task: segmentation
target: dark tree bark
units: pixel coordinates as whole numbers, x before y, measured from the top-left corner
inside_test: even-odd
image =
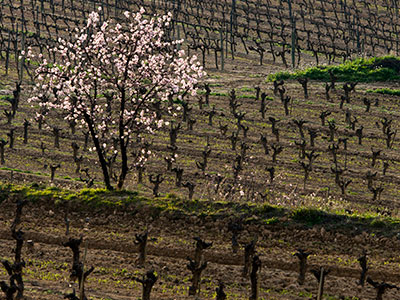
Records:
[[[84,284],[88,276],[93,272],[94,268],[94,267],[89,268],[87,271],[84,271],[84,264],[85,263],[80,260],[80,249],[79,249],[82,242],[82,238],[78,239],[69,238],[68,242],[64,243],[63,244],[64,247],[68,247],[72,250],[73,254],[73,261],[70,276],[70,280],[74,281],[78,280],[79,286],[82,292],[81,297],[81,298],[86,299],[85,293]]]
[[[258,300],[259,296],[259,287],[260,285],[259,274],[261,270],[261,260],[260,260],[258,255],[254,255],[252,262],[252,268],[250,276],[251,286],[251,296],[250,294],[249,300]]]
[[[391,289],[395,288],[398,289],[400,288],[394,285],[383,282],[376,282],[372,280],[372,279],[368,277],[367,280],[367,282],[375,288],[377,292],[376,300],[383,300],[383,295],[387,289]]]
[[[213,243],[208,243],[204,241],[198,237],[194,237],[196,243],[195,256],[194,260],[188,258],[189,262],[186,267],[192,272],[192,278],[191,280],[192,284],[189,288],[189,295],[192,296],[200,294],[200,284],[201,274],[203,270],[207,267],[207,263],[203,257],[203,251],[211,247]]]
[[[225,286],[223,282],[219,282],[219,286],[216,289],[216,300],[226,300],[227,296],[225,292],[224,291]]]
[[[8,141],[3,140],[5,139],[0,139],[0,161],[2,165],[5,163],[5,154],[4,156],[5,149],[6,144],[7,146]]]
[[[142,300],[148,300],[152,299],[150,297],[151,291],[155,283],[157,282],[158,278],[153,270],[151,270],[146,273],[146,275],[141,279],[137,278],[133,278],[137,281],[141,283],[143,287],[142,294]]]
[[[15,128],[11,128],[7,134],[7,135],[9,139],[9,148],[12,149],[14,148],[14,134]]]
[[[16,242],[15,255],[13,264],[6,260],[1,261],[6,271],[9,276],[9,285],[3,281],[0,284],[1,289],[5,295],[7,300],[14,300],[14,295],[16,293],[15,299],[24,299],[23,292],[24,294],[24,284],[22,276],[23,274],[23,269],[25,266],[25,262],[23,261],[21,256],[22,252],[22,248],[24,240],[24,233],[19,228],[17,231],[17,226],[21,223],[22,211],[23,207],[28,203],[24,200],[20,200],[16,202],[16,206],[17,204],[15,217],[10,229],[12,236]]]
[[[24,124],[23,122],[24,130],[23,139],[23,143],[26,144],[28,143],[28,127],[32,124],[26,119],[24,119]]]
[[[298,249],[298,253],[297,251],[294,255],[298,257],[299,261],[299,272],[298,281],[299,285],[303,285],[305,280],[306,270],[307,272],[307,260],[308,256],[312,253],[305,252],[301,249]]]
[[[363,255],[357,259],[362,269],[360,276],[359,285],[364,286],[366,277],[366,274],[368,270],[367,261],[367,255],[365,251],[364,251]]]
[[[107,164],[103,151],[101,149],[100,143],[94,128],[94,125],[89,115],[85,114],[84,116],[85,120],[88,125],[89,132],[92,138],[99,160],[100,164],[103,174],[103,179],[107,190],[113,190],[110,179],[110,175],[108,171]]]
[[[139,252],[139,256],[137,260],[138,265],[140,266],[144,266],[146,261],[147,251],[147,247],[148,233],[147,231],[140,234],[136,234],[135,237],[135,244],[138,245]]]
[[[255,250],[256,242],[257,241],[253,240],[251,242],[245,245],[244,252],[244,265],[243,269],[242,274],[243,277],[247,278],[251,271],[252,264],[254,255],[255,255],[256,251]]]
[[[151,175],[149,175],[149,180],[153,185],[153,195],[154,197],[158,197],[159,195],[159,188],[160,184],[164,181],[164,178],[160,175],[162,174],[158,174],[155,176]]]

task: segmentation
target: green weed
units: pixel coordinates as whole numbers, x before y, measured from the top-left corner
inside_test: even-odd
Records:
[[[238,98],[243,99],[256,99],[256,96],[254,95],[249,95],[245,94],[243,95],[239,95]]]
[[[240,89],[240,91],[245,92],[255,92],[255,89],[253,88],[248,87],[244,87]]]

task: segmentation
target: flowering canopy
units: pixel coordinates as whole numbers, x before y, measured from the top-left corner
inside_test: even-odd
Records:
[[[164,29],[170,24],[170,15],[148,19],[144,17],[144,8],[136,13],[125,12],[124,16],[127,22],[122,25],[113,21],[100,22],[99,14],[95,11],[90,14],[85,27],[77,30],[73,41],[59,40],[58,46],[53,50],[57,59],[56,64],[51,64],[39,54],[40,64],[36,71],[37,82],[34,93],[30,100],[39,104],[44,112],[59,111],[67,121],[75,120],[78,125],[89,131],[102,168],[105,186],[111,190],[110,176],[106,161],[107,157],[119,155],[121,166],[117,187],[121,189],[129,169],[127,150],[134,133],[148,132],[152,133],[165,123],[154,110],[155,103],[161,103],[166,112],[171,112],[172,108],[168,99],[173,95],[179,97],[184,92],[195,95],[197,82],[205,74],[195,56],[187,59],[183,50],[178,50],[176,46],[183,41],[165,42]],[[30,50],[27,55],[31,59],[35,57]]]

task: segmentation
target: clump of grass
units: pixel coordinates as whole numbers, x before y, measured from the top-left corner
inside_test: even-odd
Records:
[[[0,101],[11,101],[13,98],[13,96],[9,95],[0,95]]]
[[[209,87],[223,87],[223,84],[219,83],[211,83],[210,82]]]
[[[400,96],[400,89],[381,88],[380,88],[376,89],[367,89],[366,92],[369,93],[376,93],[380,94],[389,95]]]
[[[227,93],[221,92],[211,92],[210,95],[213,96],[219,96],[226,97],[229,95]]]
[[[339,65],[319,66],[308,68],[304,70],[299,70],[295,72],[289,72],[285,71],[271,74],[267,77],[267,81],[271,82],[275,80],[285,80],[303,78],[307,78],[313,80],[330,81],[330,71],[336,76],[338,81],[359,82],[389,81],[394,80],[400,80],[400,58],[392,56],[385,56],[383,57],[374,57],[369,59],[359,58]]]
[[[216,96],[227,97],[228,95],[227,93],[221,92],[211,92],[210,95],[212,96]],[[197,93],[199,95],[203,95],[207,93],[203,90],[198,90]]]
[[[9,95],[0,95],[0,105],[2,106],[6,106],[10,105],[11,102],[13,98],[13,96]]]
[[[256,96],[254,95],[249,95],[245,94],[243,95],[239,95],[238,98],[243,99],[256,99]]]
[[[250,74],[249,77],[252,78],[259,78],[263,76],[262,74]]]
[[[253,88],[248,87],[244,87],[240,89],[240,91],[245,92],[255,92],[255,89]]]
[[[19,173],[23,173],[32,174],[33,172],[29,170],[23,170],[16,168],[1,167],[0,170],[13,171]]]

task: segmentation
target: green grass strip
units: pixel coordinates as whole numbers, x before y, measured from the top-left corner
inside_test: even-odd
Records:
[[[375,57],[368,59],[361,58],[346,62],[342,64],[338,65],[318,66],[292,72],[285,71],[271,74],[267,77],[267,82],[271,82],[275,80],[294,80],[300,78],[307,78],[313,80],[330,81],[330,71],[336,76],[338,81],[343,82],[376,82],[400,80],[400,58],[393,56],[385,56],[383,57]]]
[[[4,183],[0,183],[0,204],[10,196],[14,199],[24,199],[41,206],[45,205],[56,206],[69,202],[75,206],[81,211],[87,211],[100,210],[106,213],[118,209],[125,211],[140,211],[154,218],[164,215],[168,218],[177,219],[187,216],[196,216],[203,219],[208,218],[214,220],[233,217],[242,219],[244,223],[274,226],[303,226],[310,227],[323,224],[326,229],[353,231],[355,227],[359,231],[366,231],[385,236],[396,236],[400,230],[400,219],[375,215],[370,213],[349,214],[344,212],[329,212],[314,208],[301,207],[296,209],[290,209],[285,207],[272,205],[268,203],[239,202],[202,200],[196,199],[190,200],[179,197],[173,194],[169,194],[155,198],[143,196],[140,192],[123,190],[119,191],[110,191],[103,189],[83,189],[79,191],[74,191],[35,184],[27,185],[16,185]]]
[[[367,89],[366,92],[369,93],[376,93],[380,94],[389,95],[400,96],[400,89],[394,89],[384,88],[380,88],[378,89]]]

